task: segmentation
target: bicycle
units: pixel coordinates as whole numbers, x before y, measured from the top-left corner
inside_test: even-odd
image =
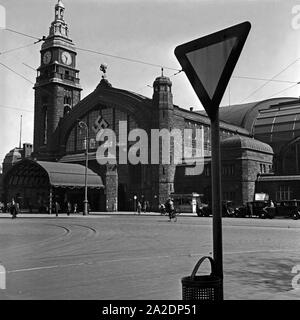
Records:
[[[173,218],[174,222],[177,222],[177,216],[181,213],[177,212],[175,209],[170,212],[169,213],[169,222],[173,221],[172,220]]]

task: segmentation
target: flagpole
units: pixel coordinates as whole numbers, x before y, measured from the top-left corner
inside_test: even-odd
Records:
[[[19,145],[19,149],[21,149],[22,145],[21,147],[22,133],[22,116],[21,114],[20,123],[20,130]]]

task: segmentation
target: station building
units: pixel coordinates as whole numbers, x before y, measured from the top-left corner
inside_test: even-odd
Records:
[[[69,35],[69,30],[64,18],[65,7],[60,0],[55,7],[55,18],[50,27],[49,34],[42,45],[40,64],[34,88],[35,95],[34,118],[34,136],[33,151],[30,158],[20,159],[4,170],[3,187],[7,201],[12,197],[18,197],[23,208],[29,207],[33,210],[40,210],[52,205],[53,201],[58,201],[62,204],[68,201],[82,203],[84,194],[86,150],[88,149],[88,165],[87,180],[90,210],[101,211],[133,210],[135,198],[148,201],[152,210],[157,210],[159,203],[165,202],[171,193],[202,193],[209,202],[211,195],[211,168],[210,120],[204,112],[185,109],[173,104],[172,83],[162,72],[153,82],[153,94],[151,98],[113,86],[107,78],[105,69],[101,80],[93,91],[82,100],[79,73],[76,64],[77,52],[74,44]],[[255,191],[271,191],[273,198],[298,196],[289,174],[298,174],[299,163],[298,148],[298,114],[299,98],[280,98],[244,105],[220,108],[220,128],[222,163],[222,178],[223,200],[233,200],[237,205],[253,200]],[[196,175],[186,175],[186,169],[194,166],[189,163],[174,163],[174,140],[170,145],[171,163],[167,164],[162,163],[150,164],[151,146],[148,150],[149,164],[122,163],[119,158],[120,151],[134,150],[136,142],[119,140],[119,124],[126,121],[128,133],[137,128],[143,129],[150,138],[152,130],[192,129],[189,138],[183,141],[183,147],[191,148],[192,155],[196,153],[197,142],[196,130],[201,129],[203,133],[202,159],[204,164],[203,173]],[[116,163],[99,164],[97,151],[100,144],[97,137],[102,124],[116,132]],[[159,158],[161,160],[163,149],[159,146]],[[80,121],[84,123],[86,127],[78,126]]]

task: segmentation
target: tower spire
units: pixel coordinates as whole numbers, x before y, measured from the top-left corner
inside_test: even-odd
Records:
[[[53,36],[57,35],[66,37],[67,39],[69,36],[68,27],[64,20],[65,7],[62,1],[60,0],[58,0],[57,4],[55,6],[55,18],[51,25],[50,29],[49,36]]]
[[[61,0],[58,0],[58,2],[55,7],[55,21],[59,20],[64,21],[64,13],[65,7]]]

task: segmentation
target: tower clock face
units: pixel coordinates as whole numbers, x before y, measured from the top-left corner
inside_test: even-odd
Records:
[[[68,65],[70,65],[72,62],[72,57],[70,53],[65,51],[63,52],[62,52],[61,56],[61,60],[63,64]]]
[[[43,56],[43,63],[45,64],[49,64],[51,60],[52,55],[50,51],[46,51]]]

